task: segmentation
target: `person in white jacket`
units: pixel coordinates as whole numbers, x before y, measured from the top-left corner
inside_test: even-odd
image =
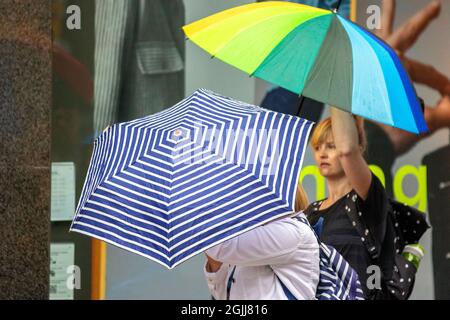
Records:
[[[298,300],[314,300],[319,279],[319,245],[317,239],[310,227],[294,218],[295,215],[304,216],[302,212],[266,224],[206,250],[207,261],[204,270],[209,289],[215,300],[287,300],[289,293]],[[295,208],[297,212],[304,208],[308,202],[303,189],[299,184],[297,191],[296,204]]]

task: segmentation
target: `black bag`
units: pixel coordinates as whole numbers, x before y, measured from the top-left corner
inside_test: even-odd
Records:
[[[402,256],[403,249],[406,245],[418,243],[425,231],[430,227],[426,220],[425,214],[414,208],[389,199],[387,208],[388,212],[387,217],[385,238],[382,244],[377,243],[370,233],[365,232],[368,229],[363,220],[356,214],[356,210],[346,211],[351,221],[358,221],[355,227],[360,236],[365,238],[364,244],[369,253],[374,265],[383,266],[382,271],[381,290],[374,289],[370,291],[368,299],[373,300],[407,300],[413,291],[415,276],[417,271],[416,267]],[[382,246],[386,241],[388,244],[393,243],[393,246]],[[384,252],[392,249],[395,252]]]
[[[364,220],[363,215],[355,203],[358,196],[354,190],[346,196],[345,202],[346,214],[352,223],[368,252],[371,259],[371,264],[380,267],[381,275],[381,289],[376,289],[366,290],[368,295],[365,299],[374,300],[404,300],[408,299],[412,292],[414,285],[415,275],[417,271],[415,266],[406,260],[402,255],[403,250],[406,245],[417,243],[425,232],[429,227],[424,213],[412,207],[405,205],[386,197],[384,208],[388,212],[379,215],[386,217],[386,221],[380,222],[382,234],[378,234],[367,225]],[[307,215],[319,209],[321,201],[317,201],[310,205],[305,211]],[[366,287],[367,283],[361,283],[362,286]]]

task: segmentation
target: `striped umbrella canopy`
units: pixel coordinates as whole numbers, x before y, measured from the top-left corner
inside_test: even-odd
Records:
[[[420,104],[410,80],[398,57],[392,48],[380,39],[333,11],[290,2],[269,1],[245,5],[226,10],[184,26],[183,29],[187,37],[214,57],[232,65],[249,74],[271,82],[294,92],[321,102],[332,105],[354,114],[415,133],[419,133],[427,131]]]
[[[210,247],[258,226],[293,212],[297,183],[309,134],[313,123],[304,119],[274,112],[228,98],[204,89],[200,89],[174,106],[159,113],[129,122],[119,123],[109,127],[96,139],[88,173],[70,230],[94,237],[149,258],[171,269],[189,258]]]

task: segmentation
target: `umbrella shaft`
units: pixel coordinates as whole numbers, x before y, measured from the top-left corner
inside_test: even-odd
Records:
[[[342,0],[339,0],[335,9],[336,11],[337,13],[341,4]]]
[[[305,98],[302,94],[300,97],[300,98],[297,114],[297,116],[300,116],[303,105]]]

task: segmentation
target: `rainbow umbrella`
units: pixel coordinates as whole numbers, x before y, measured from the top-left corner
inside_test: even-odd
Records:
[[[249,74],[271,82],[301,95],[332,105],[354,114],[415,133],[421,133],[427,130],[420,103],[410,80],[398,57],[392,48],[376,36],[337,14],[337,10],[332,11],[290,2],[273,1],[248,4],[223,11],[187,25],[183,29],[187,37],[214,57],[232,65]]]

